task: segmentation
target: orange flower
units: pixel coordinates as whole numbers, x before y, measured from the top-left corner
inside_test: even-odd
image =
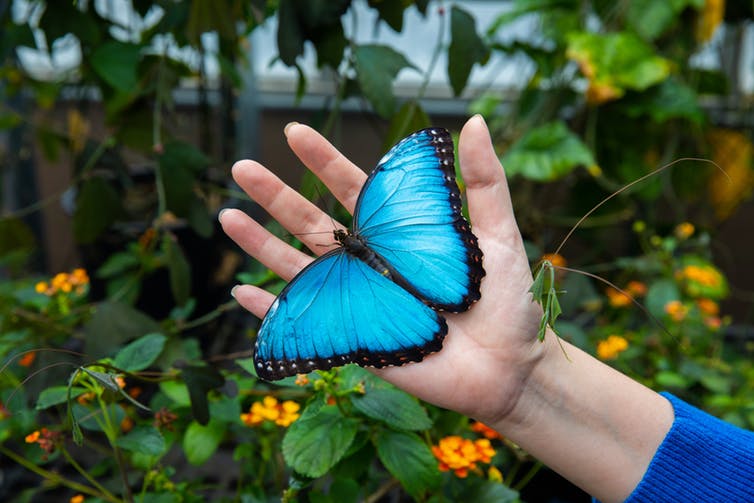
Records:
[[[678,322],[683,321],[688,313],[689,309],[688,307],[684,305],[680,300],[674,300],[667,303],[664,308],[665,312],[669,315],[672,320]]]
[[[134,420],[127,416],[125,416],[120,423],[120,428],[122,432],[126,433],[132,430],[134,425]]]
[[[295,380],[295,384],[298,386],[304,386],[308,385],[310,381],[307,375],[305,374],[298,374]]]
[[[722,321],[720,317],[715,316],[711,316],[710,317],[706,317],[703,321],[706,326],[710,329],[714,331],[718,330],[722,325]]]
[[[471,426],[471,430],[475,432],[479,433],[489,439],[499,439],[503,437],[498,432],[484,424],[476,420]]]
[[[646,285],[642,282],[634,280],[628,283],[625,289],[631,295],[635,297],[640,297],[646,295],[647,289]]]
[[[621,352],[625,351],[628,347],[628,342],[624,337],[617,335],[611,335],[606,339],[598,342],[597,347],[597,354],[600,359],[605,360],[609,360],[616,359]]]
[[[56,274],[51,280],[49,284],[44,281],[38,282],[35,286],[35,292],[51,296],[59,292],[69,293],[75,290],[75,293],[79,294],[83,293],[90,280],[85,269],[81,268],[76,268],[70,274],[63,272]]]
[[[478,462],[489,463],[495,454],[495,450],[491,446],[490,440],[485,438],[474,441],[453,435],[440,439],[438,444],[431,447],[432,452],[438,460],[438,468],[442,471],[448,471],[452,470],[459,478],[465,478],[468,474],[468,470],[475,470]]]
[[[246,425],[251,427],[259,425],[265,421],[269,421],[281,426],[286,427],[300,417],[299,411],[301,406],[293,401],[285,401],[280,404],[274,396],[265,396],[261,402],[254,402],[251,406],[248,413],[242,413],[240,416],[242,422]]]
[[[611,306],[616,307],[625,307],[631,304],[632,298],[628,293],[621,292],[617,289],[612,287],[608,287],[605,292],[608,298],[608,302]]]
[[[70,498],[69,503],[83,503],[85,499],[83,495],[81,494],[76,494],[76,495]]]
[[[550,253],[542,255],[541,260],[544,261],[549,261],[553,266],[558,267],[562,267],[566,266],[567,262],[565,258],[561,255],[556,253]]]
[[[675,236],[680,239],[686,239],[690,237],[694,233],[695,229],[694,225],[688,222],[684,222],[679,224],[675,227],[674,232]]]
[[[18,360],[18,364],[23,367],[28,367],[32,365],[36,358],[36,352],[34,351],[31,351],[27,352]]]
[[[705,286],[714,287],[719,286],[721,279],[719,272],[710,267],[704,267],[696,265],[686,265],[682,271],[682,275],[687,279],[701,284]]]
[[[29,434],[25,437],[25,442],[28,443],[36,443],[38,440],[40,436],[40,432],[39,430],[35,430],[35,431]]]
[[[715,316],[719,314],[719,305],[714,301],[710,299],[706,298],[701,298],[696,301],[699,308],[702,313],[712,316]]]

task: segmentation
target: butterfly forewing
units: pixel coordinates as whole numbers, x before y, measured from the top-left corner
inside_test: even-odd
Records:
[[[360,196],[355,216],[355,232],[399,274],[419,296],[435,308],[455,312],[464,311],[480,297],[480,286],[484,271],[482,267],[482,254],[466,220],[462,217],[460,192],[455,179],[453,145],[450,135],[445,129],[433,128],[420,131],[406,138],[385,155],[379,165],[370,176]]]

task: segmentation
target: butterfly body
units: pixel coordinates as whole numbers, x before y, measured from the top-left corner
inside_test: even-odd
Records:
[[[317,369],[325,369],[351,362],[379,367],[423,360],[426,355],[439,350],[448,326],[440,311],[462,312],[480,297],[480,285],[483,275],[482,254],[468,224],[462,215],[460,194],[454,175],[452,142],[448,133],[441,129],[426,129],[407,137],[387,153],[367,180],[357,201],[352,231],[336,230],[334,236],[340,247],[327,253],[302,270],[279,295],[266,315],[259,330],[255,351],[255,367],[260,377],[272,380]]]

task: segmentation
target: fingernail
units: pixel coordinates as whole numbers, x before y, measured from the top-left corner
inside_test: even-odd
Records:
[[[217,217],[219,222],[222,223],[222,217],[223,213],[227,211],[228,209],[229,208],[224,208],[220,210]]]
[[[235,300],[236,297],[236,292],[238,288],[241,285],[236,285],[231,289],[230,294]]]
[[[293,121],[295,122],[289,122],[284,128],[284,133],[287,138],[289,131],[289,129],[293,126],[297,125],[300,123]]]

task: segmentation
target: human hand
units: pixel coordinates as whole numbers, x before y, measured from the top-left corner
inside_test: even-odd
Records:
[[[459,143],[459,159],[465,185],[472,229],[484,254],[486,276],[481,285],[482,298],[466,312],[458,314],[444,313],[449,329],[441,351],[428,356],[421,362],[374,370],[378,375],[424,400],[474,417],[491,424],[503,419],[514,409],[528,377],[542,357],[543,347],[537,343],[536,335],[541,312],[528,292],[532,279],[520,234],[513,214],[505,176],[492,147],[488,131],[481,116],[470,118],[462,130]],[[233,178],[253,199],[316,254],[324,253],[320,237],[307,234],[333,228],[330,217],[255,161],[240,161],[233,168]],[[295,123],[285,129],[290,147],[308,168],[324,182],[339,201],[352,213],[366,176],[364,172],[350,162],[312,128]],[[287,281],[314,259],[275,237],[241,211],[230,209],[222,212],[221,223],[226,233],[247,252]],[[234,288],[234,295],[240,304],[261,319],[275,298],[272,294],[250,284]]]

